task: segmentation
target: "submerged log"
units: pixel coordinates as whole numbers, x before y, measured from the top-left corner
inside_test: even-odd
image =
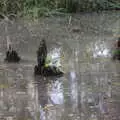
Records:
[[[40,67],[36,65],[34,69],[34,73],[35,75],[48,76],[62,76],[64,73],[58,69],[58,68],[54,66]]]
[[[47,66],[49,67],[44,67],[43,70],[43,75],[46,76],[62,76],[63,74],[64,73],[57,68],[58,67],[52,66]]]

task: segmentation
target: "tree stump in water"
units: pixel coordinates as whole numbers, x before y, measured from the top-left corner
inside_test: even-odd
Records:
[[[113,53],[113,55],[112,59],[115,60],[120,60],[120,36],[117,41],[116,41],[114,45],[115,49]]]
[[[120,60],[120,49],[115,49],[113,55],[112,59],[115,60]]]
[[[47,49],[45,40],[43,39],[40,44],[39,47],[38,51],[37,52],[37,64],[39,65],[35,65],[34,70],[34,74],[36,75],[51,76],[56,76],[61,75],[59,76],[63,75],[63,71],[62,73],[58,68],[54,66],[53,68],[53,66],[49,66],[45,67],[45,63],[47,56]]]
[[[19,62],[20,61],[20,57],[19,57],[17,52],[16,51],[12,49],[11,45],[10,44],[9,48],[6,53],[6,58],[4,60],[7,62]]]

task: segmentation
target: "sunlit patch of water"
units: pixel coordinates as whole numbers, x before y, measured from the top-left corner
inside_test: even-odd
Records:
[[[89,44],[91,45],[87,46],[87,52],[92,56],[95,58],[102,57],[102,58],[106,58],[111,57],[111,52],[110,54],[111,51],[108,47],[107,43],[104,41],[96,41],[98,42],[93,42]]]
[[[64,102],[63,90],[62,83],[58,81],[54,82],[56,83],[49,85],[51,86],[48,93],[50,98],[51,99],[53,104],[63,104]]]

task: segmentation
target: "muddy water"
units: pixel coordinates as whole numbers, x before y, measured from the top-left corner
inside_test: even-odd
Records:
[[[104,12],[96,15],[96,13],[79,15],[72,15],[71,14],[72,18],[69,25],[69,16],[59,17],[42,18],[38,21],[34,23],[30,22],[17,21],[13,24],[7,24],[8,28],[8,33],[4,33],[4,24],[1,25],[1,31],[0,35],[1,39],[0,54],[0,115],[0,120],[120,120],[120,114],[119,116],[120,106],[120,80],[119,82],[120,77],[119,73],[120,69],[119,67],[120,65],[119,61],[111,61],[111,52],[112,44],[117,37],[116,36],[120,34],[120,12]],[[36,51],[39,44],[40,39],[45,37],[48,47],[48,51],[52,51],[56,48],[61,48],[61,56],[63,56],[61,59],[62,68],[66,74],[64,76],[59,78],[53,77],[47,77],[47,78],[40,76],[35,77],[33,74],[34,65],[36,64]],[[22,61],[18,64],[9,64],[3,62],[6,46],[5,35],[9,34],[10,38],[12,41],[14,47],[22,57]]]

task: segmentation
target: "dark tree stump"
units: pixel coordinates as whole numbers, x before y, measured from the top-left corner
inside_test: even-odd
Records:
[[[120,60],[120,36],[117,41],[115,43],[114,48],[115,46],[112,58],[114,60]]]
[[[19,57],[17,52],[14,50],[10,50],[12,51],[8,50],[6,53],[6,58],[4,60],[7,62],[19,62],[21,58]]]
[[[37,75],[42,75],[42,68],[40,66],[36,65],[35,64],[34,70],[34,74]]]
[[[62,72],[56,67],[51,66],[45,67],[45,63],[47,55],[47,49],[45,40],[42,40],[39,46],[39,48],[37,52],[37,65],[35,65],[34,69],[34,73],[35,75],[50,76],[58,76],[59,74],[59,76],[63,75],[63,72]]]
[[[112,57],[113,60],[120,60],[120,54],[114,54]]]

